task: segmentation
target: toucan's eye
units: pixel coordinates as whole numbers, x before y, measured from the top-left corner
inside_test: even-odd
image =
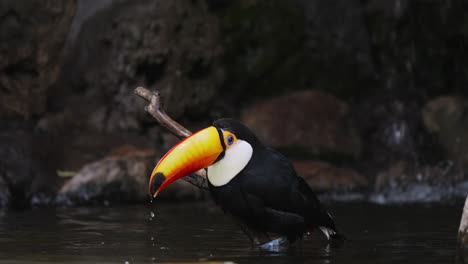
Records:
[[[227,143],[228,145],[232,145],[234,141],[234,137],[232,135],[228,135],[227,138]]]
[[[232,132],[226,131],[222,131],[223,135],[224,145],[227,147],[229,147],[234,144],[237,140],[236,136]]]

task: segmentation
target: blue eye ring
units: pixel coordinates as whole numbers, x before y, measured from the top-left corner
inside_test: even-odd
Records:
[[[229,146],[233,144],[234,142],[234,137],[232,135],[228,135],[227,138],[227,143]]]

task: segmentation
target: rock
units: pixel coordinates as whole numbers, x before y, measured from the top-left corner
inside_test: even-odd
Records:
[[[414,164],[413,162],[405,160],[400,160],[391,164],[376,175],[374,188],[374,192],[371,196],[371,200],[378,203],[426,202],[436,202],[451,198],[457,197],[466,192],[466,182],[460,181],[463,176],[459,171],[455,170],[453,166],[449,163],[444,166],[442,164],[434,165]]]
[[[468,196],[467,196],[463,210],[463,211],[458,232],[458,256],[462,259],[461,263],[467,263],[463,260],[467,259],[468,255]]]
[[[426,129],[437,136],[438,140],[443,147],[447,154],[449,159],[455,161],[457,166],[464,170],[468,169],[468,120],[465,118],[468,113],[468,105],[466,100],[462,97],[448,96],[442,96],[431,100],[425,105],[422,111],[423,118]]]
[[[295,1],[273,0],[267,1],[245,0],[232,1],[219,12],[222,31],[222,41],[225,51],[224,62],[226,66],[227,80],[225,84],[228,88],[222,90],[229,91],[229,99],[241,97],[244,101],[249,101],[256,97],[268,95],[277,95],[294,87],[301,87],[300,84],[303,79],[297,76],[302,76],[309,69],[303,66],[305,55],[303,49],[305,33],[305,22],[303,8]]]
[[[295,69],[293,73],[299,73],[300,77],[294,74],[294,78],[305,83],[310,87],[317,87],[342,98],[351,97],[359,97],[364,90],[375,88],[367,82],[375,78],[375,70],[374,51],[372,47],[374,31],[369,31],[366,19],[367,5],[357,0],[337,0],[332,3],[326,0],[311,1],[305,0],[299,0],[305,16],[305,37],[302,50],[294,50],[295,54],[300,52],[304,64]]]
[[[53,171],[54,168],[49,167],[50,163],[53,163],[52,159],[46,155],[47,144],[43,137],[32,133],[29,127],[23,123],[0,122],[0,207],[5,206],[16,209],[28,207],[32,205],[34,196],[34,205],[50,204],[46,197],[53,197],[55,194],[56,183]],[[45,199],[35,199],[42,196]]]
[[[357,159],[360,155],[361,141],[349,111],[349,107],[346,103],[335,97],[319,91],[309,90],[278,97],[254,104],[243,112],[242,121],[256,133],[266,144],[283,149],[288,149],[315,156],[343,156]]]
[[[353,169],[335,166],[325,162],[309,160],[304,160],[302,161],[293,161],[293,165],[298,175],[304,178],[309,184],[312,189],[316,191],[353,191],[365,189],[369,185],[367,179],[362,175]]]
[[[375,188],[378,192],[382,192],[386,189],[390,187],[395,187],[404,186],[416,179],[416,172],[413,166],[404,161],[399,161],[392,165],[386,170],[381,171],[376,177],[375,182]]]
[[[466,31],[462,26],[467,20],[463,1],[454,1],[447,5],[441,2],[437,2],[432,5],[426,5],[424,0],[407,1],[393,0],[372,0],[362,4],[362,21],[368,31],[373,63],[372,67],[381,83],[382,87],[375,90],[380,93],[387,89],[390,95],[402,98],[410,98],[415,101],[419,101],[427,95],[448,93],[452,91],[463,91],[467,80],[467,75],[461,73],[466,71],[466,65],[458,66],[463,60],[460,56],[464,56],[468,53],[463,47],[450,44],[450,39],[459,38],[466,40],[467,36]],[[461,85],[451,85],[455,82]],[[445,19],[448,15],[452,19]]]
[[[83,7],[80,12],[74,31],[79,31],[76,37],[71,38],[61,78],[61,84],[51,94],[52,107],[58,109],[51,119],[65,120],[64,128],[69,125],[85,127],[105,132],[120,131],[142,131],[144,126],[154,123],[143,110],[146,102],[132,94],[135,87],[144,86],[161,91],[166,110],[175,119],[185,116],[206,116],[216,96],[216,92],[223,80],[223,68],[219,62],[222,52],[219,40],[218,19],[209,13],[206,1],[140,1],[120,0],[107,5],[82,0]],[[83,101],[87,102],[87,108],[80,107]],[[61,117],[61,113],[65,113],[65,118]]]
[[[76,1],[50,1],[46,4],[40,1],[24,1],[20,2],[7,0],[0,3],[0,118],[19,118],[26,118],[43,113],[46,107],[47,93],[56,80],[60,71],[62,51],[71,22],[75,12]]]
[[[86,165],[70,180],[63,185],[59,192],[57,200],[58,204],[90,204],[97,203],[142,201],[148,198],[147,190],[147,185],[151,171],[155,156],[154,150],[148,149],[139,149],[132,146],[125,146],[110,154],[108,157]]]
[[[455,176],[451,176],[454,172],[450,164],[446,166],[434,166],[424,165],[416,166],[412,162],[400,160],[392,164],[388,168],[383,170],[376,176],[375,185],[375,189],[378,191],[383,191],[388,188],[404,188],[415,183],[427,183],[433,185],[449,185],[454,182],[450,180]]]
[[[149,201],[148,188],[149,177],[155,164],[155,151],[151,149],[138,148],[130,145],[131,146],[123,146],[115,150],[108,156],[102,159],[86,165],[70,180],[63,185],[59,192],[57,199],[57,204],[68,205],[93,204],[118,202],[119,203]],[[168,199],[201,198],[201,191],[187,183],[180,181],[170,186],[161,193],[158,199]]]
[[[370,99],[366,102],[356,105],[357,118],[362,138],[366,138],[366,144],[363,145],[363,153],[362,160],[366,163],[368,175],[375,175],[385,168],[399,161],[406,161],[415,164],[437,164],[443,157],[442,151],[434,142],[434,137],[428,133],[424,127],[423,121],[420,112],[421,108],[420,104],[401,100],[387,98],[379,96]]]
[[[9,187],[7,183],[3,177],[0,177],[0,209],[3,208],[7,208],[10,203],[10,199],[11,195]]]
[[[464,207],[460,223],[459,231],[458,236],[458,241],[463,247],[468,249],[468,195],[464,206]]]

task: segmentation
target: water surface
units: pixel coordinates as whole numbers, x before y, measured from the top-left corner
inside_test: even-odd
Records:
[[[0,263],[145,263],[231,261],[237,263],[345,263],[349,264],[376,263],[455,263],[456,234],[463,204],[400,205],[382,206],[364,203],[351,203],[335,204],[328,206],[335,216],[337,224],[350,239],[344,246],[336,248],[329,246],[322,235],[315,233],[308,240],[297,243],[291,248],[277,252],[264,251],[251,248],[248,240],[235,224],[214,205],[209,203],[167,204],[162,203],[151,206],[136,206],[53,209],[36,209],[29,211],[4,213],[0,218]],[[152,218],[151,211],[155,214]]]

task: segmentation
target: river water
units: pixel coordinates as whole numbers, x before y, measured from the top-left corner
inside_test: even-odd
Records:
[[[141,205],[82,208],[36,209],[26,211],[2,213],[0,217],[0,263],[158,263],[191,262],[220,263],[226,262],[243,263],[342,263],[352,264],[374,263],[455,263],[456,241],[457,230],[462,209],[462,203],[455,202],[440,204],[391,205],[378,205],[366,203],[341,203],[327,205],[335,217],[338,226],[349,239],[343,246],[330,246],[321,234],[313,233],[307,240],[299,241],[291,247],[275,251],[269,251],[252,248],[248,240],[235,224],[214,205],[210,203],[190,203],[176,204],[154,203],[150,206]]]

